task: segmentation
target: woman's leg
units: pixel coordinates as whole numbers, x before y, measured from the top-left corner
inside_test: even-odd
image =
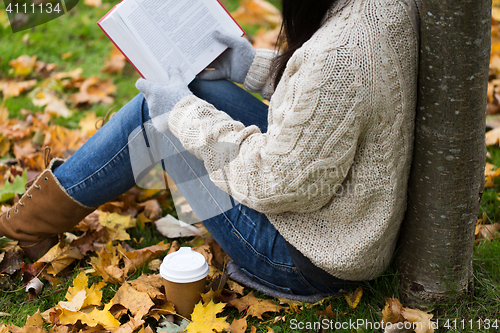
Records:
[[[237,203],[210,181],[202,161],[185,151],[179,141],[172,135],[156,132],[150,121],[146,102],[141,93],[125,106],[69,159],[53,172],[63,186],[73,198],[88,206],[98,206],[113,199],[135,185],[136,179],[131,161],[130,147],[147,145],[144,150],[159,150],[166,152],[163,160],[166,171],[174,180],[199,218],[203,220],[208,230],[239,266],[255,279],[279,291],[304,295],[331,291],[308,281],[296,268],[288,252],[283,238],[270,223],[264,215]],[[193,92],[246,125],[255,124],[264,131],[267,127],[267,106],[237,86],[227,81],[202,81],[196,80],[189,86]]]

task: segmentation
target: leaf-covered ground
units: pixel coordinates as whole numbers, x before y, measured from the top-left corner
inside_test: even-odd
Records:
[[[483,332],[497,331],[494,320],[500,318],[500,245],[497,232],[500,221],[500,200],[497,193],[500,180],[499,120],[500,104],[500,37],[499,33],[500,3],[496,0],[493,4],[492,33],[492,52],[488,98],[488,127],[493,130],[486,135],[489,146],[485,173],[486,183],[476,229],[474,293],[455,303],[433,304],[423,311],[408,308],[399,302],[397,276],[390,270],[374,281],[364,282],[341,294],[314,304],[305,304],[267,297],[229,280],[224,273],[227,256],[198,223],[192,228],[179,228],[171,193],[177,189],[149,190],[136,187],[115,200],[100,207],[64,237],[63,241],[35,263],[29,261],[15,242],[0,238],[0,332],[66,332],[70,331],[153,332],[209,332],[214,331],[249,332],[326,332],[330,327],[342,332],[377,332],[380,322],[422,323],[423,327],[439,327],[438,331]],[[24,192],[24,184],[44,168],[44,146],[50,146],[52,157],[69,158],[106,120],[106,114],[117,110],[137,94],[134,84],[139,76],[95,24],[116,2],[95,0],[84,0],[67,14],[55,20],[29,30],[12,34],[5,11],[0,10],[0,88],[2,100],[0,107],[0,205],[3,211],[13,205]],[[177,250],[181,246],[189,246],[203,255],[210,266],[206,292],[189,319],[177,315],[158,274],[159,266],[166,254]],[[247,32],[247,36],[256,47],[273,47],[279,28],[278,0],[266,2],[255,0],[224,0],[224,4]],[[156,171],[151,178],[152,183],[162,175]]]

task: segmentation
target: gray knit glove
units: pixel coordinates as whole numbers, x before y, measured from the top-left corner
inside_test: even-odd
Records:
[[[213,70],[206,70],[199,74],[198,73],[198,78],[205,80],[210,80],[227,79],[242,84],[244,83],[247,74],[254,59],[256,51],[248,40],[242,37],[236,37],[222,33],[218,31],[214,31],[212,35],[216,40],[225,45],[229,48],[208,67],[215,69]]]
[[[171,111],[178,102],[185,97],[193,94],[192,93],[184,81],[181,73],[178,68],[174,68],[169,71],[169,82],[165,84],[165,83],[154,82],[142,79],[142,78],[136,82],[136,88],[144,94],[147,102],[151,119],[153,119]]]

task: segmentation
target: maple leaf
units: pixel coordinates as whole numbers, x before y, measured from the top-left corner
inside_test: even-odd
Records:
[[[140,292],[127,283],[124,283],[119,289],[114,297],[111,302],[113,306],[118,304],[123,306],[131,312],[134,317],[140,319],[148,313],[150,309],[154,304],[148,294],[144,292]]]
[[[155,275],[143,275],[138,278],[134,280],[130,281],[131,286],[135,288],[138,292],[146,292],[153,301],[160,304],[164,303],[166,298],[165,293],[161,291],[164,287],[164,278],[157,274]],[[173,305],[171,310],[175,312]]]
[[[395,323],[404,321],[404,319],[401,314],[402,309],[402,305],[398,299],[396,298],[390,298],[386,297],[385,300],[386,300],[386,304],[383,310],[382,311],[382,321],[386,323]]]
[[[84,308],[91,305],[101,306],[102,293],[101,289],[105,286],[105,282],[100,282],[96,284],[92,284],[92,286],[88,288],[88,278],[85,272],[81,272],[73,281],[73,287],[69,287],[65,297],[68,301],[72,301],[75,296],[84,290],[86,297],[83,302],[81,308]]]
[[[111,242],[110,242],[97,253],[97,257],[90,257],[90,264],[95,270],[94,274],[102,277],[105,282],[116,283],[124,283],[124,273],[118,266],[125,250],[119,245],[115,247],[112,246]]]
[[[24,327],[21,328],[13,325],[6,329],[5,332],[22,333],[46,333],[46,331],[43,327],[43,320],[39,310],[37,310],[37,311],[34,315],[30,316],[28,316]],[[1,328],[5,326],[0,326],[0,332],[4,332]]]
[[[266,312],[278,312],[284,309],[289,309],[285,306],[277,305],[272,301],[267,299],[260,299],[254,296],[253,292],[250,292],[249,294],[241,298],[233,300],[228,304],[237,308],[239,312],[246,311],[246,315],[253,316],[263,320],[262,314]]]
[[[405,308],[403,306],[401,313],[405,320],[413,324],[414,329],[415,333],[434,333],[433,324],[430,320],[434,316],[431,314],[429,314],[421,310]]]
[[[227,283],[230,289],[237,293],[241,295],[244,295],[244,287],[240,285],[236,282],[231,280],[228,280]]]
[[[131,251],[125,253],[125,263],[124,272],[126,276],[132,269],[136,270],[147,262],[157,257],[162,254],[170,248],[170,244],[166,244],[162,241],[156,245],[137,250]]]
[[[247,316],[244,317],[240,319],[234,319],[230,326],[230,332],[239,333],[245,333],[247,328]]]
[[[350,294],[346,294],[345,297],[348,304],[352,309],[355,309],[359,303],[363,293],[363,290],[361,286],[359,286],[354,292]]]
[[[211,300],[210,303],[205,306],[203,306],[201,302],[196,305],[191,316],[192,322],[188,325],[186,329],[187,333],[203,333],[216,331],[218,332],[229,329],[230,325],[226,322],[225,317],[221,318],[217,318],[216,315],[221,312],[225,305],[224,303],[214,304]]]
[[[22,55],[15,59],[9,61],[9,65],[12,66],[16,75],[25,76],[29,75],[35,67],[37,55],[34,55],[30,57],[27,55]]]
[[[103,212],[99,217],[99,221],[108,231],[110,238],[114,240],[130,240],[130,236],[125,230],[136,226],[136,219],[130,217],[126,215],[120,215],[116,213],[111,213],[111,214]]]
[[[120,322],[111,314],[110,309],[112,305],[110,301],[110,303],[106,304],[103,310],[100,310],[96,308],[91,311],[92,312],[87,313],[80,311],[73,311],[66,309],[62,308],[61,316],[60,314],[59,319],[59,323],[63,325],[74,325],[80,320],[82,324],[85,324],[89,326],[94,327],[101,324],[104,328],[116,327],[120,326]]]
[[[53,247],[41,258],[33,264],[34,267],[40,269],[46,265],[43,264],[47,263],[49,266],[46,270],[49,274],[56,275],[67,267],[76,260],[82,259],[83,257],[77,248],[67,245],[61,247],[59,243]]]

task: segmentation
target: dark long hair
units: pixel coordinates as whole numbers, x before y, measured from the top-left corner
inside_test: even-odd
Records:
[[[283,19],[277,45],[286,45],[286,49],[278,56],[274,59],[272,75],[274,76],[274,86],[277,86],[282,76],[288,61],[296,50],[302,46],[305,42],[311,38],[316,31],[320,28],[322,20],[325,16],[328,10],[336,0],[282,0],[282,13]]]

